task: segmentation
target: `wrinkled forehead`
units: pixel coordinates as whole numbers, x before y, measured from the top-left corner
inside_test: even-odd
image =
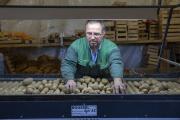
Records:
[[[102,27],[100,23],[88,23],[86,26],[86,32],[97,32],[101,33],[102,31]]]

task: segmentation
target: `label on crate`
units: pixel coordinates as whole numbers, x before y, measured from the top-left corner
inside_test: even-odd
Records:
[[[72,105],[71,108],[71,116],[97,116],[97,105],[88,105],[82,104],[84,105]]]

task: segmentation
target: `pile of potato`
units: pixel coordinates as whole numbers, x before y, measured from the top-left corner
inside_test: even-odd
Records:
[[[42,55],[38,57],[35,59],[29,59],[28,56],[23,55],[19,54],[17,55],[8,55],[6,58],[6,64],[9,64],[6,66],[12,66],[9,68],[8,69],[10,73],[27,74],[60,74],[60,69],[61,60],[58,59],[58,58],[45,55]]]
[[[110,82],[109,80],[104,78],[100,79],[100,78],[95,79],[88,76],[84,76],[83,78],[80,78],[76,80],[77,86],[75,90],[71,91],[65,87],[65,81],[62,79],[58,78],[54,80],[48,80],[46,79],[37,81],[32,78],[27,78],[22,81],[4,81],[0,82],[0,95],[16,95],[33,94],[42,95],[46,94],[51,95],[75,94],[112,94],[113,92],[113,81]],[[127,94],[180,94],[180,82],[178,81],[159,81],[155,79],[151,78],[143,78],[145,79],[137,80],[130,80],[126,81],[127,88],[126,91]]]
[[[108,80],[108,79],[103,78],[101,79],[99,78],[95,79],[88,76],[84,76],[84,77],[77,80],[77,89],[75,90],[77,94],[110,94],[113,92],[112,85],[112,81],[111,84]]]
[[[137,81],[133,80],[129,81],[127,81],[127,92],[130,94],[180,94],[180,84],[176,82],[168,81],[159,81],[155,79],[151,78],[144,78],[144,79]]]
[[[25,91],[25,89],[22,85],[21,87],[21,82],[17,81],[13,82],[14,81],[7,82],[9,81],[2,81],[4,82],[0,82],[0,95],[8,95],[12,94],[10,95],[16,94],[14,95],[19,94],[23,94]]]
[[[33,79],[32,78],[28,78],[28,79],[23,80],[22,84],[25,88],[25,94],[63,94],[67,93],[67,91],[64,85],[64,81],[60,79],[52,80],[47,80],[45,79],[41,81],[33,81]]]
[[[8,82],[6,81],[0,82],[0,94],[6,95],[15,94],[13,95],[24,94],[64,94],[111,94],[113,91],[111,86],[112,82],[111,84],[107,79],[103,79],[97,78],[96,80],[93,78],[86,76],[77,80],[77,88],[73,91],[71,91],[65,87],[65,84],[63,79],[58,78],[54,80],[49,80],[45,79],[40,81],[37,81],[32,78],[27,78],[22,81],[17,81],[13,82],[13,81]]]

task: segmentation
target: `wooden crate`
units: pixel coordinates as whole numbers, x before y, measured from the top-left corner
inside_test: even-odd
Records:
[[[139,40],[148,40],[148,33],[144,32],[140,33],[139,34]]]
[[[127,21],[125,20],[119,20],[117,21],[116,22],[116,40],[118,41],[127,40]]]
[[[128,35],[128,40],[138,40],[139,38],[139,21],[137,20],[133,20],[135,21],[129,21],[127,22],[128,28],[128,32],[127,37]]]
[[[109,39],[113,41],[115,41],[115,31],[106,31],[105,38]]]
[[[151,45],[149,45],[147,50],[148,58],[148,65],[155,65],[155,67],[158,63],[158,58],[159,46]]]
[[[163,0],[162,3],[164,5],[175,5],[180,4],[180,1],[178,0]]]
[[[115,25],[115,21],[109,20],[105,21],[104,22],[105,27],[114,27]]]
[[[139,21],[139,25],[137,26],[139,26],[138,30],[139,34],[138,32],[139,36],[139,40],[148,40],[148,35],[146,23],[143,21]]]
[[[109,20],[107,21],[104,22],[104,23],[106,31],[105,38],[109,39],[113,41],[115,41],[115,21]]]
[[[167,40],[179,40],[180,42],[180,10],[176,10],[176,8],[173,12],[172,17],[168,31],[167,38]],[[167,22],[168,16],[168,10],[162,10],[161,9],[159,18],[160,20],[160,34],[161,38],[165,37],[163,36],[165,32]]]
[[[158,40],[159,38],[159,26],[158,21],[154,21],[150,22],[148,26],[149,40]]]

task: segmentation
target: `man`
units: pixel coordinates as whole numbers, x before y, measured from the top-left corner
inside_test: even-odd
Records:
[[[76,88],[75,78],[79,78],[85,76],[90,76],[95,78],[100,77],[112,77],[114,81],[114,89],[115,93],[123,93],[125,86],[122,81],[123,73],[123,65],[120,54],[120,50],[119,50],[118,46],[109,40],[104,38],[105,32],[105,27],[102,21],[94,20],[88,20],[86,24],[86,37],[78,39],[79,40],[74,41],[68,49],[65,57],[63,62],[62,63],[61,68],[61,72],[64,79],[67,80],[66,87],[72,91]]]

